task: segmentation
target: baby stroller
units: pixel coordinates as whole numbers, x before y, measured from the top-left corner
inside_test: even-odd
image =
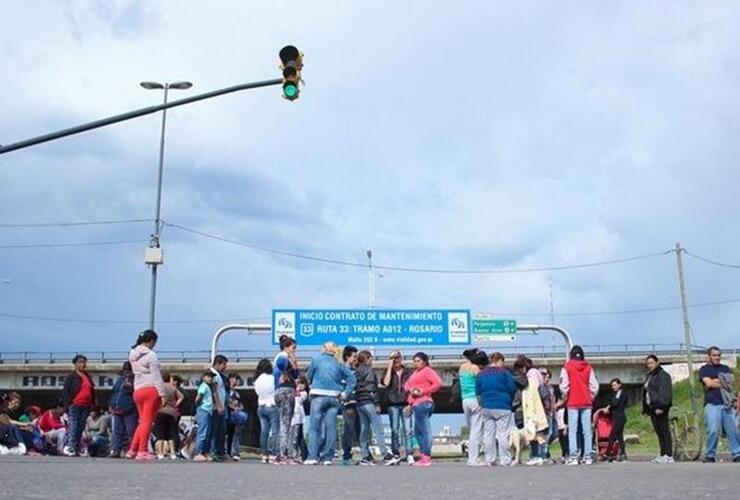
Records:
[[[593,419],[594,421],[594,433],[596,444],[596,448],[599,456],[602,460],[606,460],[606,455],[609,437],[612,431],[613,426],[613,422],[610,414],[604,411],[604,409],[600,409],[595,412]],[[612,447],[612,455],[618,455],[621,453],[619,443],[615,441]]]

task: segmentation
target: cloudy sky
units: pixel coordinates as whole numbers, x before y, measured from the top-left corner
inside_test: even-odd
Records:
[[[244,92],[172,110],[168,115],[163,218],[172,223],[232,240],[293,253],[364,263],[366,249],[373,249],[377,265],[456,270],[515,270],[607,261],[671,250],[677,241],[694,254],[739,265],[737,229],[740,85],[740,6],[735,2],[357,2],[233,2],[39,1],[4,0],[0,36],[0,143],[5,144],[159,102],[162,93],[142,89],[138,82],[190,80],[195,86],[177,97],[278,76],[277,51],[289,42],[305,51],[305,84],[298,102],[283,101],[278,87]],[[154,216],[160,116],[150,116],[0,156],[0,350],[123,350],[129,345],[148,318],[149,272],[142,259],[152,222],[32,228],[8,225],[57,222],[150,219]],[[377,285],[380,307],[469,308],[529,322],[549,322],[549,279],[553,282],[555,317],[581,344],[674,343],[684,340],[674,253],[614,265],[533,273],[477,274],[414,273],[385,270]],[[367,270],[278,256],[207,238],[168,225],[162,237],[167,261],[160,271],[158,313],[161,349],[205,349],[216,326],[228,321],[268,318],[273,307],[364,307],[369,303]],[[690,304],[740,299],[740,271],[685,257]],[[697,343],[739,347],[740,301],[689,310]],[[8,248],[13,245],[126,242],[107,246]],[[233,337],[226,345],[245,348],[262,342]],[[674,309],[626,314],[584,314],[655,308]],[[525,341],[550,344],[549,336]]]

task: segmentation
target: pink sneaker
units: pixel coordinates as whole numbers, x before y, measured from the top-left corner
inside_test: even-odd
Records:
[[[140,461],[148,461],[155,460],[156,458],[157,457],[147,452],[140,452],[136,455],[135,460]]]
[[[125,455],[125,458],[131,460],[135,459],[137,454],[131,451],[127,451]]]
[[[419,467],[428,467],[432,465],[432,461],[430,457],[426,455],[422,455],[420,459],[416,462],[415,461],[414,466]]]

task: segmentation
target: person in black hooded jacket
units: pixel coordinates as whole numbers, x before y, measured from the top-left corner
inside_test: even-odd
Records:
[[[672,380],[670,375],[662,369],[656,355],[652,354],[647,356],[645,362],[648,373],[642,391],[643,413],[649,415],[658,438],[660,447],[660,455],[652,461],[656,463],[673,463],[672,439],[669,422],[669,411],[672,404]]]

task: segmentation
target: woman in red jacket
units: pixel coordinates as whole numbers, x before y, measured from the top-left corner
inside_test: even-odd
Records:
[[[418,467],[427,467],[431,465],[432,432],[430,419],[434,409],[432,395],[441,389],[442,381],[437,372],[430,367],[427,354],[419,352],[414,355],[413,360],[414,371],[404,386],[404,388],[408,395],[407,400],[414,417],[414,432],[421,449],[421,459],[413,464]]]

